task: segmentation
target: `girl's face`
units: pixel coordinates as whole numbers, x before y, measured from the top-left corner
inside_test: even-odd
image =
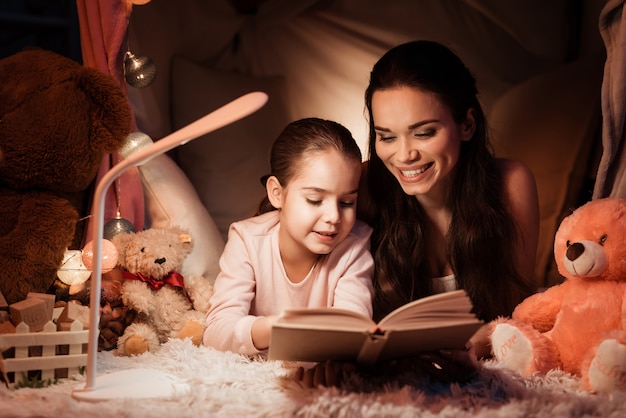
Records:
[[[316,153],[300,161],[296,173],[286,187],[279,186],[269,191],[276,200],[272,203],[280,210],[279,244],[283,258],[304,257],[312,255],[329,254],[348,234],[356,221],[356,205],[360,174],[360,162],[346,158],[335,150]]]
[[[474,132],[474,125],[473,111],[469,111],[465,122],[460,124],[455,121],[450,110],[441,102],[436,94],[411,87],[395,87],[389,89],[379,90],[373,93],[371,106],[374,126],[376,134],[375,151],[387,168],[396,178],[405,193],[424,201],[428,199],[432,202],[441,203],[445,201],[452,179],[451,174],[459,158],[461,142],[469,140]]]

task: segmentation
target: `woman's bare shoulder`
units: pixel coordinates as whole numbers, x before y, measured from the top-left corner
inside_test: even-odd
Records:
[[[510,159],[500,158],[496,160],[500,169],[500,172],[504,182],[505,188],[509,191],[527,192],[536,193],[536,185],[534,176],[529,168],[525,164],[520,161]]]
[[[516,221],[523,229],[527,229],[533,231],[538,228],[539,218],[539,206],[537,186],[533,175],[529,168],[520,161],[505,159],[497,159],[501,172],[503,180],[504,196],[509,210]]]
[[[504,159],[497,159],[503,177],[504,193],[508,209],[519,229],[518,251],[516,251],[517,269],[528,284],[533,288],[537,286],[534,276],[535,259],[538,242],[539,226],[540,220],[538,194],[534,176],[528,167],[519,161]]]
[[[503,181],[504,195],[510,211],[515,219],[519,222],[524,219],[533,224],[539,215],[538,192],[534,176],[530,170],[526,165],[519,161],[508,159],[498,159],[497,161],[500,168]]]

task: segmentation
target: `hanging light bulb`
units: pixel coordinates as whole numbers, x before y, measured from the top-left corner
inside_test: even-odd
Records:
[[[116,217],[106,222],[103,228],[103,238],[110,240],[112,237],[121,233],[136,232],[134,225],[128,219],[122,218],[118,210]]]
[[[156,67],[153,61],[149,57],[141,56],[137,57],[132,52],[127,51],[124,58],[124,73],[126,81],[130,86],[138,88],[144,88],[150,85],[154,80],[156,76]]]

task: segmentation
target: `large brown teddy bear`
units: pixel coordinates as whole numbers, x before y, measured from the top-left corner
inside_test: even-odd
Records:
[[[54,283],[66,248],[80,249],[82,244],[86,221],[78,221],[89,214],[94,180],[104,155],[120,148],[131,129],[131,110],[124,93],[112,76],[84,66],[68,58],[46,50],[34,49],[19,52],[0,61],[0,273],[0,290],[10,304],[24,299],[28,292],[47,292]]]
[[[551,287],[522,301],[513,312],[512,319],[495,320],[491,343],[494,355],[502,365],[525,375],[543,373],[557,368],[580,377],[585,387],[593,392],[603,392],[618,389],[626,391],[626,200],[615,198],[605,198],[590,201],[577,209],[562,221],[555,235],[554,254],[559,271],[566,279],[562,284]]]

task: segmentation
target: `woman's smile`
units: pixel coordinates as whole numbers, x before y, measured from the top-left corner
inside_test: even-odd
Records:
[[[450,180],[450,176],[459,158],[460,144],[465,138],[460,135],[460,125],[454,119],[449,109],[443,105],[436,94],[411,87],[396,87],[377,91],[372,96],[372,113],[377,135],[375,148],[377,155],[393,175],[397,178],[405,193],[412,196],[429,195],[444,199]]]
[[[402,169],[400,168],[398,169],[401,175],[409,180],[417,178],[420,175],[424,173],[433,166],[434,163],[430,163],[426,164],[418,168],[406,169]]]

